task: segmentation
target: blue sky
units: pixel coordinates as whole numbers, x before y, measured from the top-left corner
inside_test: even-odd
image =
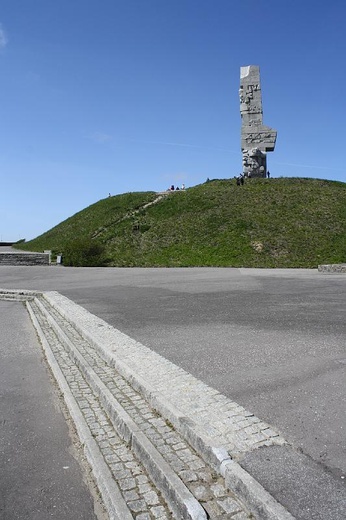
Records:
[[[346,181],[345,156],[346,77],[344,36],[346,15],[345,0],[95,0],[2,0],[0,7],[0,240],[32,239],[87,206],[107,196],[132,191],[165,190],[169,185],[185,183],[187,187],[204,182],[208,178],[231,178],[241,170],[239,99],[238,95],[240,67],[251,64],[260,65],[264,123],[279,131],[275,152],[268,154],[268,166],[273,176],[299,176]]]

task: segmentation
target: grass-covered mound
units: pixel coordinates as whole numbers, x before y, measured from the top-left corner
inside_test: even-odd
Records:
[[[340,263],[346,261],[346,184],[339,182],[298,178],[281,178],[277,179],[248,179],[244,186],[237,186],[234,180],[214,180],[183,191],[170,193],[154,203],[158,196],[154,192],[130,193],[104,199],[80,212],[34,240],[20,246],[31,251],[49,249],[66,254],[73,243],[79,251],[78,241],[82,240],[92,248],[96,243],[99,256],[91,263],[75,260],[71,265],[152,266],[207,266],[260,267],[314,267],[322,263]]]

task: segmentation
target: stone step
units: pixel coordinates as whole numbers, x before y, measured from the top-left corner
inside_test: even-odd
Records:
[[[13,290],[1,289],[0,287],[0,300],[15,301],[26,301],[34,299],[35,297],[38,293],[34,291],[20,290]]]
[[[31,316],[47,354],[48,359],[52,358],[67,393],[71,393],[70,400],[74,400],[79,422],[83,423],[83,430],[89,430],[88,439],[92,439],[95,445],[93,451],[99,453],[98,462],[90,461],[95,473],[103,473],[96,468],[108,468],[108,479],[117,490],[115,503],[111,503],[109,510],[123,519],[123,508],[127,506],[135,519],[144,520],[152,518],[203,519],[227,520],[231,518],[238,520],[256,517],[248,512],[246,507],[226,486],[223,477],[204,461],[179,432],[147,402],[141,393],[133,389],[127,380],[101,356],[97,348],[80,333],[64,316],[51,306],[46,298],[38,297],[27,303]],[[103,494],[105,503],[112,501],[110,492],[106,489]],[[120,517],[116,510],[117,504],[121,504]],[[99,485],[101,492],[105,486],[101,479]]]
[[[50,255],[47,253],[30,253],[26,252],[21,253],[15,252],[0,252],[0,265],[19,266],[23,266],[50,265]]]

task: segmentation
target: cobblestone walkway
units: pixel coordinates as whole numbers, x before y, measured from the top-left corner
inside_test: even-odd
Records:
[[[226,488],[223,478],[207,465],[170,423],[157,413],[139,393],[111,366],[102,358],[96,348],[82,337],[74,327],[41,297],[27,303],[38,322],[40,334],[43,334],[56,360],[89,429],[133,517],[139,520],[182,518],[208,518],[216,520],[242,520],[255,517],[247,512],[245,505]]]
[[[44,294],[46,300],[55,308],[68,314],[68,320],[82,330],[84,337],[92,338],[92,342],[97,344],[99,350],[117,370],[141,390],[147,399],[154,403],[154,407],[171,420],[177,430],[179,426],[176,421],[177,413],[186,418],[193,418],[193,432],[208,445],[225,448],[235,461],[248,452],[263,446],[281,445],[286,442],[272,427],[235,402],[150,349],[115,329],[102,320],[60,294],[55,292]],[[174,413],[168,414],[170,405],[174,407]]]

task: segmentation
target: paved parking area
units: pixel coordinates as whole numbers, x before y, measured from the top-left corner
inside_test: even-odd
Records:
[[[345,485],[346,466],[345,417],[346,402],[344,388],[346,365],[345,345],[346,275],[326,274],[311,270],[206,269],[90,269],[54,267],[0,267],[0,286],[10,288],[50,290],[57,290],[124,332],[156,351],[223,393],[278,429],[288,441],[333,475],[336,482]]]

